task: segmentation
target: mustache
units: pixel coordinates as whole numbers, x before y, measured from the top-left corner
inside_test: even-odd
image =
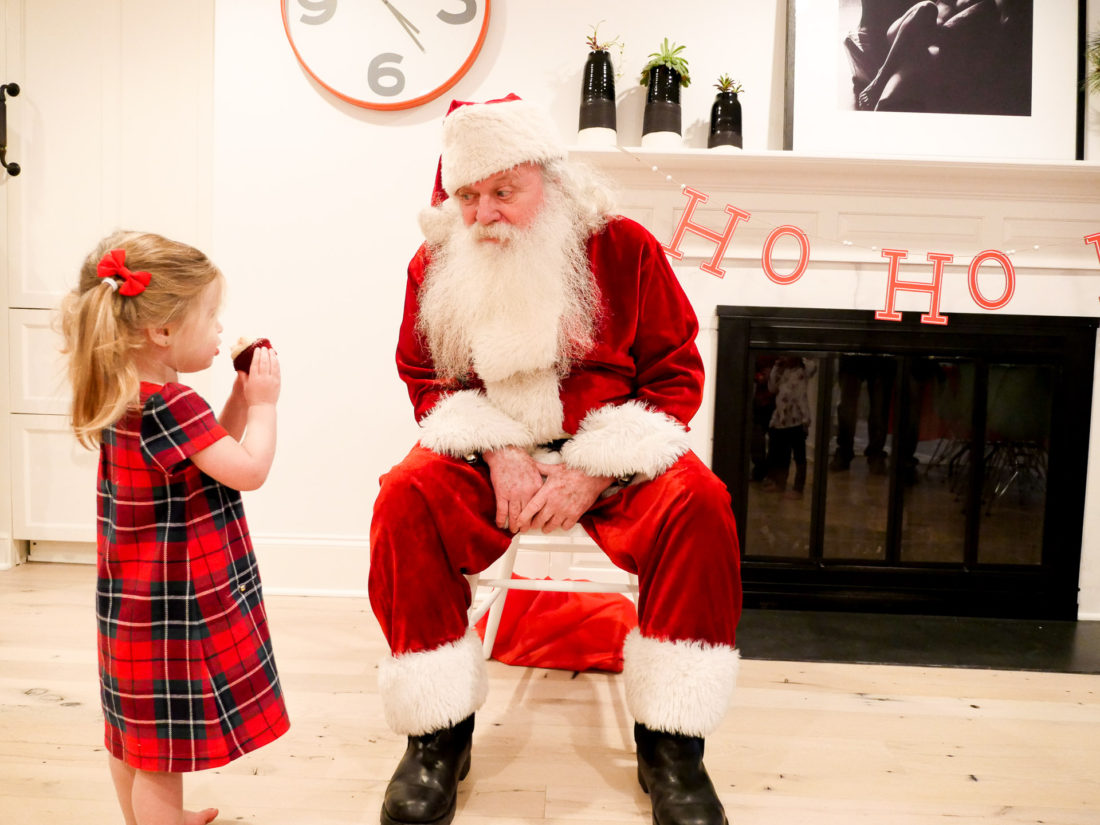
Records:
[[[475,223],[468,228],[473,238],[478,241],[485,240],[494,240],[502,242],[509,242],[522,237],[523,231],[517,227],[504,223],[485,224]]]

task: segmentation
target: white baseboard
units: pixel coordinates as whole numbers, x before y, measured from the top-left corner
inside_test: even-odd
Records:
[[[369,565],[369,538],[365,536],[285,536],[253,534],[252,539],[259,563],[265,594],[340,597],[366,597]]]
[[[96,564],[96,545],[91,542],[38,541],[29,541],[27,560],[34,562],[45,562],[79,564]]]
[[[273,595],[329,596],[338,597],[366,597],[369,562],[369,541],[368,537],[295,536],[259,535],[253,534],[252,538],[259,563],[265,593]],[[37,562],[76,563],[95,564],[96,550],[94,543],[30,541],[29,560]]]

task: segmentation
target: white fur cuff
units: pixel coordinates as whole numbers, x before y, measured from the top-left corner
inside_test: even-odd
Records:
[[[717,728],[727,712],[735,685],[739,666],[739,652],[734,648],[695,641],[670,641],[643,637],[636,627],[627,635],[624,645],[624,677],[627,705],[635,720],[651,729],[691,736],[705,737]]]
[[[482,644],[475,630],[470,629],[462,639],[432,650],[387,657],[380,663],[378,679],[380,695],[387,724],[398,734],[416,736],[451,726],[464,719],[483,705],[488,693],[487,669],[482,653]]]
[[[561,450],[565,463],[590,475],[620,477],[641,473],[648,478],[655,478],[666,470],[689,449],[686,431],[678,421],[637,401],[630,401],[619,406],[609,405],[593,411],[586,416],[576,434]]]
[[[462,390],[441,398],[420,423],[422,430],[420,441],[422,446],[444,455],[460,458],[470,454],[497,449],[508,446],[532,447],[536,442],[529,428],[499,410],[479,390]]]

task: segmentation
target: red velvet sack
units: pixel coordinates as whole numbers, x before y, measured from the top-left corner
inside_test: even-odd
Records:
[[[631,599],[621,593],[574,593],[519,590],[509,590],[495,641],[492,658],[509,665],[560,669],[572,671],[598,670],[619,673],[623,667],[623,642],[628,632],[638,624],[636,607]],[[483,639],[488,616],[477,622],[476,629]],[[514,574],[513,579],[525,578]]]

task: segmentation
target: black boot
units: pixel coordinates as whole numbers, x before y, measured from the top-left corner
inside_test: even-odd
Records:
[[[635,722],[634,732],[637,749],[639,782],[643,790],[650,794],[654,825],[728,825],[724,810],[703,764],[704,740],[700,738],[655,731]]]
[[[408,736],[408,746],[387,787],[381,813],[381,825],[447,825],[453,820],[456,808],[458,783],[469,773],[474,716],[470,716],[453,726],[419,736]]]

